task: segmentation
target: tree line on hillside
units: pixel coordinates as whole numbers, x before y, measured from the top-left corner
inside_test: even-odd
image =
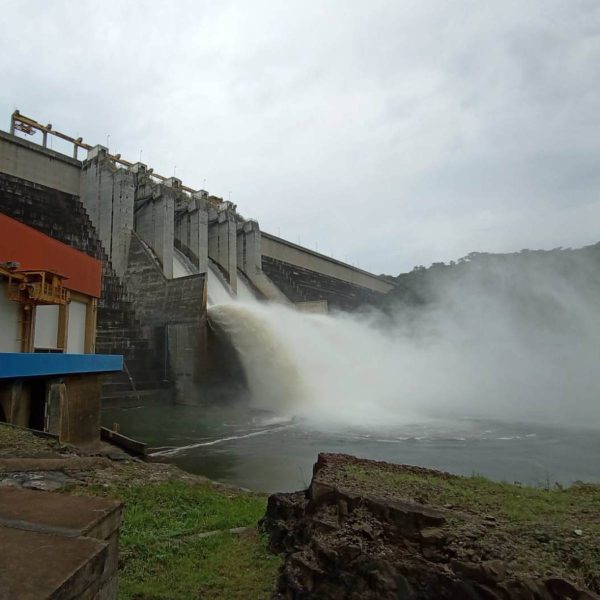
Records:
[[[550,250],[534,250],[524,249],[519,252],[500,254],[481,252],[473,252],[455,261],[433,263],[430,267],[416,266],[411,272],[386,277],[396,285],[382,300],[381,308],[387,311],[399,306],[416,307],[438,303],[446,300],[450,296],[458,298],[481,293],[487,295],[493,293],[496,297],[519,298],[534,309],[536,305],[544,304],[549,298],[559,291],[564,295],[576,289],[578,297],[584,296],[589,299],[593,297],[600,299],[600,242],[579,249],[557,248]]]

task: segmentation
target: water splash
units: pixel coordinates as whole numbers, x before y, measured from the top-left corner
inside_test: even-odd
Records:
[[[281,305],[232,303],[209,307],[209,317],[212,323],[227,333],[240,357],[254,402],[254,407],[290,417],[349,424],[387,424],[392,417],[397,422],[424,418],[407,405],[398,411],[397,378],[390,379],[390,373],[401,374],[390,355],[392,341],[374,330],[367,322],[361,323],[349,316],[309,315]]]
[[[600,427],[600,370],[596,367],[600,358],[600,310],[594,296],[579,293],[553,273],[548,280],[521,277],[518,297],[508,286],[509,294],[498,294],[487,287],[456,281],[437,304],[409,316],[399,310],[395,320],[382,320],[379,314],[310,315],[271,303],[231,303],[209,307],[209,319],[229,336],[240,357],[256,408],[266,409],[280,415],[353,426],[386,427],[432,419],[481,418]]]

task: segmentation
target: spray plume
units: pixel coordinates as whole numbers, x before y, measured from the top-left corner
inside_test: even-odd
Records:
[[[228,303],[209,308],[210,320],[228,334],[239,354],[256,407],[291,417],[352,426],[389,426],[431,418],[465,417],[600,427],[600,279],[596,261],[580,251],[557,251],[508,259],[482,255],[470,258],[457,267],[429,271],[424,302],[406,304],[398,293],[390,297],[385,314],[376,310],[354,314],[308,315],[283,306],[261,303]]]

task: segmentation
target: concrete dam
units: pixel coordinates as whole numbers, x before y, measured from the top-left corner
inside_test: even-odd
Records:
[[[375,301],[394,287],[388,280],[261,230],[258,221],[245,219],[235,205],[204,190],[193,190],[177,178],[161,176],[146,164],[129,162],[100,145],[89,145],[14,111],[9,132],[0,132],[0,212],[102,261],[102,294],[98,302],[96,352],[124,355],[124,372],[107,377],[103,387],[103,399],[131,394],[144,395],[159,390],[171,390],[176,401],[187,402],[192,396],[202,398],[202,386],[223,380],[228,372],[227,343],[239,350],[233,329],[224,312],[212,309],[235,299],[248,303],[265,301],[304,313],[324,314],[331,310],[350,311]],[[73,145],[71,157],[48,148],[48,136],[56,136]],[[217,330],[225,328],[233,339],[225,343]]]

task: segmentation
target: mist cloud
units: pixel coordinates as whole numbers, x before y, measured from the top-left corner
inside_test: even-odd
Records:
[[[600,428],[600,350],[599,265],[600,247],[579,251],[561,251],[503,256],[479,256],[453,267],[439,267],[426,273],[422,285],[413,282],[412,296],[399,294],[386,308],[387,316],[374,312],[355,314],[307,315],[282,306],[255,303],[220,305],[208,310],[211,321],[228,333],[241,358],[256,407],[287,417],[300,417],[313,423],[372,428],[423,422],[429,419],[481,419]]]

